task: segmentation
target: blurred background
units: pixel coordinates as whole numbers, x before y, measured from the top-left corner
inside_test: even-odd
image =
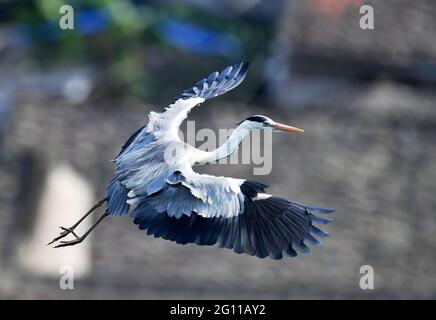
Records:
[[[1,0],[0,8],[0,299],[95,299],[99,298],[164,299],[238,299],[436,298],[436,2],[432,0],[292,0],[206,0],[89,0],[64,2],[60,0],[28,1]],[[148,111],[163,109],[176,95],[210,73],[242,60],[251,61],[251,67],[244,83],[229,94],[209,101],[190,115],[198,128],[231,128],[247,116],[261,114],[306,129],[303,135],[273,135],[273,165],[271,174],[254,178],[270,185],[269,192],[302,202],[336,209],[335,222],[324,229],[332,235],[310,254],[277,261],[255,258],[212,247],[184,246],[147,236],[133,225],[129,217],[106,219],[84,243],[74,248],[52,249],[45,244],[58,234],[58,225],[69,226],[97,200],[104,196],[106,185],[113,173],[113,159],[128,136],[148,120]],[[201,168],[201,172],[247,178],[253,173],[251,165],[217,165]],[[375,30],[361,30],[359,9],[362,4],[373,5],[375,17]],[[375,289],[364,291],[359,286],[361,265],[371,265],[375,272]],[[74,30],[61,30],[59,7],[69,3],[74,9]],[[60,266],[74,267],[74,290],[60,290]]]

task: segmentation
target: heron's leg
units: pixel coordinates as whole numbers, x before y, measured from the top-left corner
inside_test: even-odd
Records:
[[[74,231],[75,228],[86,218],[95,210],[102,205],[107,199],[108,198],[104,198],[95,203],[93,207],[72,226],[68,228],[62,227],[63,226],[59,227],[63,230],[59,236],[55,238],[49,243],[46,245],[49,245],[63,238],[69,234],[73,234],[76,238],[79,238]]]
[[[69,241],[60,241],[62,242],[58,245],[54,247],[57,248],[68,246],[72,246],[81,243],[92,231],[103,219],[109,215],[109,213],[105,212],[96,222],[92,227],[81,236],[73,240]]]

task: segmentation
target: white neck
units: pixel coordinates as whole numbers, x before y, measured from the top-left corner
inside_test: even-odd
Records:
[[[195,159],[195,163],[200,164],[204,164],[216,161],[225,158],[229,156],[236,150],[237,150],[244,137],[248,135],[251,130],[255,129],[251,123],[243,122],[234,130],[226,142],[217,149],[209,152],[198,150],[199,151],[196,155]]]

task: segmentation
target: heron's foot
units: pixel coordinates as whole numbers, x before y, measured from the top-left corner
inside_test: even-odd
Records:
[[[66,234],[69,234],[70,233],[76,237],[74,238],[79,238],[79,236],[77,236],[77,235],[74,231],[75,228],[73,227],[68,228],[64,227],[61,226],[60,228],[64,231],[62,232],[66,232]]]
[[[74,231],[75,227],[72,227],[68,228],[60,226],[59,228],[63,230],[58,237],[55,238],[50,242],[46,245],[50,245],[55,242],[58,241],[63,238],[70,234],[74,235],[76,238],[77,239],[79,238],[75,232]]]
[[[72,246],[80,243],[86,238],[83,236],[81,237],[77,237],[76,239],[68,241],[61,241],[60,244],[56,245],[55,248],[59,248],[68,246]]]

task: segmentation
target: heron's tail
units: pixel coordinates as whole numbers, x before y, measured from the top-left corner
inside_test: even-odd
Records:
[[[107,212],[111,215],[120,216],[128,213],[129,209],[129,204],[127,204],[128,197],[127,195],[129,191],[126,187],[121,184],[119,180],[113,179],[109,185],[107,191]]]

